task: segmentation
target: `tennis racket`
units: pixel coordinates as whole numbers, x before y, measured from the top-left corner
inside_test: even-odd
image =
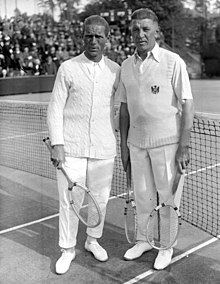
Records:
[[[71,181],[63,167],[62,166],[60,170],[61,170],[67,180],[68,184],[68,191],[69,201],[72,208],[79,220],[88,227],[93,228],[98,226],[101,222],[102,218],[101,216],[101,212],[98,204],[96,200],[88,188],[79,184],[78,182]],[[49,138],[48,138],[43,139],[43,140],[51,154],[52,154],[52,148],[51,143]]]
[[[177,239],[181,222],[181,216],[179,210],[174,202],[174,194],[183,187],[184,179],[184,174],[177,173],[174,180],[172,191],[173,195],[166,203],[159,204],[159,198],[157,194],[157,200],[158,204],[152,211],[149,216],[147,224],[147,239],[150,245],[154,248],[158,250],[163,250],[171,248],[175,243]]]
[[[133,193],[131,189],[131,165],[129,161],[127,168],[126,174],[127,178],[127,189],[125,205],[124,210],[124,216],[125,234],[128,242],[130,243],[134,243],[136,242],[137,232],[137,216],[135,200],[134,201]]]

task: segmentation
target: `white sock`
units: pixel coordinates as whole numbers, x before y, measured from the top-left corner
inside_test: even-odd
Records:
[[[93,243],[97,242],[97,239],[88,235],[87,238],[87,243]]]
[[[63,249],[67,252],[74,253],[75,249],[75,247],[70,247],[72,248],[65,248]]]

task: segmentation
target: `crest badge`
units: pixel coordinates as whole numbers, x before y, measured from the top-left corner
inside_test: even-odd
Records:
[[[154,95],[155,94],[159,93],[159,86],[155,85],[153,86],[151,86],[151,91]]]

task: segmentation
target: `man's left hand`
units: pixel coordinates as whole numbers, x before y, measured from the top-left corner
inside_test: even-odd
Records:
[[[179,146],[176,154],[176,161],[178,165],[178,169],[181,174],[183,174],[184,171],[187,167],[190,161],[189,148],[188,146]]]

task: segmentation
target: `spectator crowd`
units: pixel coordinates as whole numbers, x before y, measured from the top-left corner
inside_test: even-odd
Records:
[[[54,75],[62,62],[81,53],[83,45],[81,36],[82,32],[82,23],[65,21],[55,23],[51,20],[44,20],[41,18],[25,17],[20,16],[15,18],[0,20],[0,77],[25,76]],[[126,58],[134,52],[134,47],[130,40],[129,32],[122,29],[117,25],[111,25],[111,34],[109,42],[106,48],[105,55],[120,64]]]

